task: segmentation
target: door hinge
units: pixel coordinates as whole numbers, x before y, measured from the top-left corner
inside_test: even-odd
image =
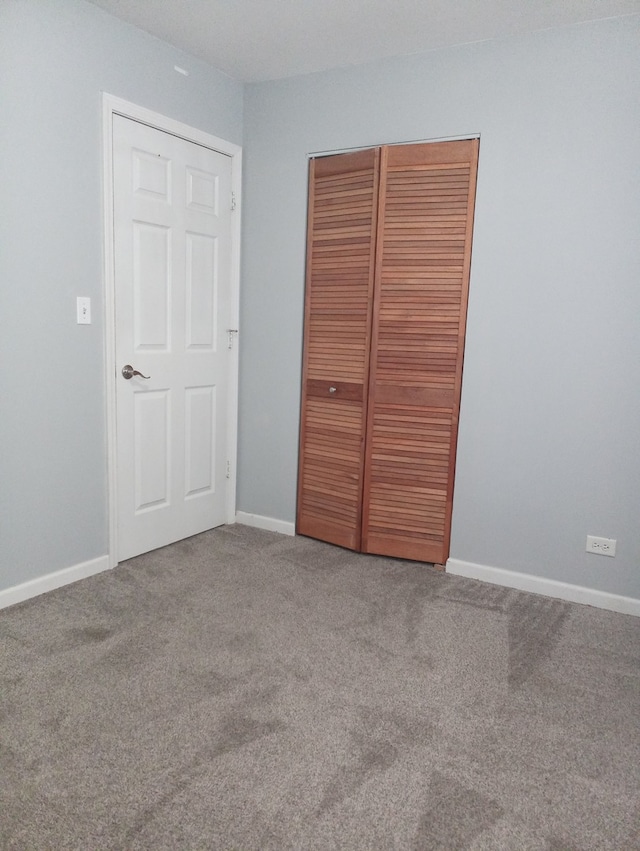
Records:
[[[227,329],[228,337],[228,349],[233,349],[234,335],[238,334],[238,329]]]
[[[236,209],[236,194],[233,190],[231,193],[231,211],[235,211]]]
[[[231,462],[227,459],[226,466],[226,478],[229,479],[231,478]]]

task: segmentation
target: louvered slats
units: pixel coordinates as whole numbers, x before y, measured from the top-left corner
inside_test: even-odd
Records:
[[[305,341],[297,528],[298,532],[356,549],[360,546],[361,533],[364,432],[366,420],[366,386],[368,375],[378,179],[378,151],[363,152],[311,161],[305,319]]]
[[[363,550],[442,564],[447,561],[469,269],[477,143],[473,141],[383,149],[376,284],[366,461]]]
[[[448,557],[478,150],[477,139],[457,142],[387,147],[373,151],[315,161],[310,188],[305,345],[298,532],[364,551],[442,564]]]

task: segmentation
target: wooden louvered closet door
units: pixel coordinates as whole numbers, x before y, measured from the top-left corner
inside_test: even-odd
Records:
[[[383,148],[382,153],[376,271],[374,316],[364,490],[363,551],[443,564],[448,559],[459,404],[461,386],[478,148],[478,140]]]
[[[478,140],[455,142],[390,146],[349,157],[374,156],[377,170],[367,182],[367,193],[350,171],[344,186],[330,161],[340,166],[341,156],[317,160],[311,171],[304,374],[297,532],[367,552],[438,563],[448,558],[478,151]],[[357,389],[357,405],[348,411],[345,390],[339,407],[339,380],[346,374]],[[347,223],[348,192],[359,191],[358,217]],[[351,345],[337,347],[337,333],[344,328],[352,329]],[[368,230],[364,221],[364,198],[375,194]],[[372,262],[365,275],[365,232],[369,233],[368,252]],[[350,536],[341,534],[348,517]],[[319,172],[328,177],[323,185]]]
[[[379,168],[379,150],[367,151],[316,159],[310,162],[304,353],[297,521],[297,532],[354,549],[360,549],[361,531],[363,470],[377,213]]]

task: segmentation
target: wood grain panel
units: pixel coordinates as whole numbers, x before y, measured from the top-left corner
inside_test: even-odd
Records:
[[[361,542],[362,493],[366,418],[379,175],[379,149],[312,160],[310,164],[304,347],[297,519],[297,532],[358,550]]]
[[[362,550],[441,564],[448,558],[459,405],[460,399],[478,149],[477,140],[382,148],[371,361],[365,470]]]

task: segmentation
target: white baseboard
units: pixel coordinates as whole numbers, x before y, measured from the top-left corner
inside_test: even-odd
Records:
[[[101,557],[50,573],[46,575],[0,591],[0,609],[13,605],[55,589],[101,572],[110,568],[109,559],[107,555]]]
[[[471,578],[494,584],[609,610],[625,614],[640,616],[640,600],[546,578],[450,558],[446,564],[446,573]]]
[[[283,534],[291,536],[295,535],[295,523],[288,522],[264,516],[239,511],[235,514],[237,523]]]

